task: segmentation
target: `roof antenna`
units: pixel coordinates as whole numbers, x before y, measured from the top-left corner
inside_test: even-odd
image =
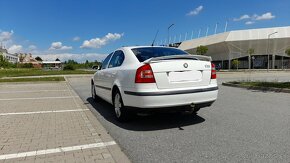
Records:
[[[157,36],[159,32],[159,31],[158,29],[155,35],[154,39],[151,45],[152,46],[154,46],[155,41]]]

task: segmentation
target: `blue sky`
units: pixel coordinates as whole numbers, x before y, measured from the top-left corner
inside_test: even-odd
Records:
[[[46,59],[54,59],[57,57],[63,60],[72,59],[83,61],[87,59],[92,60],[96,59],[101,60],[104,56],[120,46],[139,45],[150,45],[157,30],[160,30],[156,40],[157,43],[164,43],[167,37],[167,28],[170,24],[174,23],[170,31],[171,41],[175,40],[178,41],[181,35],[181,40],[184,40],[187,32],[187,39],[196,38],[201,28],[201,36],[205,36],[207,27],[209,27],[208,35],[213,34],[217,22],[218,24],[217,32],[219,33],[224,31],[226,21],[228,21],[228,26],[227,30],[233,30],[282,26],[290,26],[290,16],[289,12],[290,4],[289,0],[193,0],[139,0],[135,1],[131,0],[108,0],[104,1],[90,0],[0,0],[1,11],[0,16],[0,39],[10,52],[30,52],[35,56],[40,55]]]

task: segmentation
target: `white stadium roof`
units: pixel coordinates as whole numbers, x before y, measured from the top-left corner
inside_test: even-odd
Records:
[[[269,42],[269,53],[277,55],[285,55],[285,50],[290,47],[290,26],[286,27],[264,28],[258,29],[254,29],[231,31],[227,32],[210,36],[186,41],[182,42],[178,48],[189,52],[190,53],[195,54],[196,48],[201,45],[207,46],[209,49],[207,55],[211,56],[215,60],[221,60],[232,59],[247,56],[247,49],[251,48],[255,49],[255,55],[263,55],[267,54],[267,45]],[[271,34],[270,39],[268,39],[269,34]],[[272,34],[274,32],[278,33]]]

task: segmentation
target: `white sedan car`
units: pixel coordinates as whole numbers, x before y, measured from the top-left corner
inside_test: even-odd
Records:
[[[126,120],[133,111],[137,112],[142,111],[173,110],[180,110],[178,111],[192,110],[196,113],[200,108],[210,106],[217,99],[218,89],[216,78],[216,71],[214,65],[209,61],[205,61],[203,56],[191,55],[179,49],[166,47],[148,46],[136,46],[134,47],[123,47],[108,55],[97,72],[93,75],[91,82],[91,92],[94,100],[101,98],[114,106],[116,118],[120,121]]]

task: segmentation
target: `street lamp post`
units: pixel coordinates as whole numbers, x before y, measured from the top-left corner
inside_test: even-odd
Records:
[[[268,62],[267,67],[267,72],[269,72],[269,64],[270,60],[269,55],[270,57],[269,50],[269,42],[270,36],[275,34],[279,32],[274,32],[269,34],[268,33],[267,46],[267,53],[268,57],[267,55],[268,59],[267,57]],[[272,59],[273,61],[273,58]],[[273,68],[273,65],[272,66]]]
[[[169,40],[169,32],[170,28],[175,24],[171,24],[168,28],[168,47],[170,45]]]

